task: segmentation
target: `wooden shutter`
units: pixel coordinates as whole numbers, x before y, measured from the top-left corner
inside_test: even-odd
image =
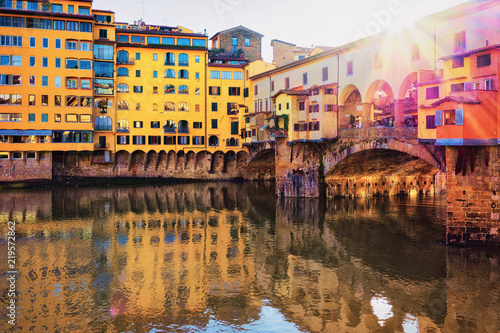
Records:
[[[463,109],[456,109],[455,112],[455,125],[462,125],[464,124],[464,120]]]
[[[436,110],[435,115],[435,126],[442,126],[442,110]]]

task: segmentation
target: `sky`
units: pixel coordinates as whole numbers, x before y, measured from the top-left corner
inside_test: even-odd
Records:
[[[92,8],[115,11],[115,21],[132,23],[136,20],[143,18],[146,24],[176,26],[180,25],[201,33],[206,32],[209,38],[219,31],[242,25],[264,35],[262,42],[262,50],[264,61],[272,62],[272,50],[270,43],[273,38],[306,47],[317,46],[338,46],[384,30],[400,29],[409,26],[414,20],[468,1],[464,0],[174,0],[94,0]]]

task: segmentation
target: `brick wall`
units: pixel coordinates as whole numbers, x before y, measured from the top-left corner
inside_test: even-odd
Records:
[[[236,29],[238,30],[225,31],[221,32],[219,37],[220,43],[220,48],[223,48],[228,54],[233,52],[232,38],[237,38],[238,42],[237,49],[242,49],[246,58],[251,62],[262,59],[261,48],[261,36],[246,29]],[[244,43],[246,38],[250,38],[250,45],[248,48]]]
[[[32,180],[37,180],[52,179],[52,164],[51,153],[47,152],[40,152],[36,159],[12,159],[0,160],[0,182]]]
[[[447,147],[446,151],[447,165],[448,210],[447,223],[447,242],[454,245],[477,244],[500,244],[500,147]],[[475,168],[472,172],[472,160]],[[464,165],[467,170],[463,174]],[[462,167],[457,169],[457,163]],[[463,163],[465,155],[466,163]]]

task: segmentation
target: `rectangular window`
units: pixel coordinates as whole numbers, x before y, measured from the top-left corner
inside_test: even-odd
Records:
[[[250,38],[245,38],[244,43],[245,47],[250,47]]]
[[[240,87],[229,87],[229,92],[227,93],[231,96],[240,96]]]
[[[467,50],[466,41],[466,31],[464,31],[454,34],[454,53],[456,53],[463,52]]]
[[[69,31],[78,31],[78,22],[74,21],[67,21],[66,28]]]
[[[241,72],[233,72],[233,79],[236,80],[243,80],[243,73]]]
[[[351,76],[349,75],[353,75],[353,61],[348,61],[347,64],[347,68],[346,75]]]
[[[136,58],[134,59],[139,60],[141,59],[141,54],[140,53],[136,53]]]
[[[308,83],[307,84],[308,80],[308,76],[307,73],[303,73],[303,85],[307,85]]]
[[[230,71],[222,71],[222,79],[231,79],[232,77],[232,75]]]
[[[69,50],[77,50],[77,42],[75,41],[66,41],[66,49]]]
[[[78,14],[81,15],[90,15],[90,8],[86,7],[82,7],[80,6],[78,10]]]
[[[61,49],[61,39],[57,38],[55,40],[55,49]]]
[[[136,70],[136,75],[134,76],[139,77],[141,76],[141,71],[140,70]]]
[[[193,129],[202,129],[202,122],[193,122]]]
[[[41,95],[41,105],[44,106],[48,106],[48,95]]]
[[[43,123],[44,121],[44,123],[48,122],[48,114],[45,113],[41,115],[43,116],[41,118]]]
[[[212,102],[212,106],[211,110],[215,112],[218,111],[218,103],[214,102]]]
[[[143,91],[143,86],[134,86],[133,89],[134,93],[142,93]]]
[[[53,22],[53,26],[54,30],[65,30],[65,21],[58,20],[54,20]]]
[[[61,58],[55,58],[55,68],[61,68]]]
[[[175,43],[175,42],[174,38],[168,37],[162,37],[162,44],[165,45],[174,45]]]
[[[213,95],[216,96],[220,95],[220,87],[214,86],[210,86],[209,89],[209,95]]]
[[[54,98],[54,106],[56,106],[60,107],[62,104],[62,100],[61,95],[55,95]]]
[[[290,80],[289,78],[285,78],[285,89],[289,89],[290,87]]]
[[[491,54],[487,54],[483,55],[477,56],[476,65],[477,63],[477,68],[486,67],[491,65]]]
[[[103,39],[107,39],[107,30],[105,29],[99,29],[99,38]]]
[[[78,69],[78,60],[74,59],[66,59],[66,69]]]
[[[36,46],[36,37],[30,37],[30,48],[35,48]]]
[[[47,68],[48,66],[48,59],[47,57],[43,57],[42,60],[42,67]]]
[[[78,79],[74,78],[67,78],[66,81],[66,87],[71,89],[75,89],[78,88]]]
[[[42,87],[48,87],[48,76],[42,76]]]
[[[61,77],[59,76],[55,76],[54,79],[54,87],[58,87],[57,88],[61,87]]]
[[[231,135],[238,135],[239,133],[239,123],[238,121],[234,121],[232,122],[231,123]]]
[[[446,110],[442,113],[444,113],[444,125],[455,125],[455,110]]]
[[[213,79],[220,79],[220,71],[210,71],[210,78]]]
[[[427,88],[426,91],[426,98],[427,100],[431,99],[435,99],[439,98],[439,86],[437,86],[435,87]]]
[[[147,40],[147,44],[152,44],[159,45],[160,43],[160,37],[149,37],[148,35]]]
[[[33,56],[30,56],[29,62],[30,60],[30,67],[34,67],[35,65],[35,59],[37,59]]]
[[[218,120],[216,119],[212,119],[211,122],[211,128],[213,129],[217,129],[218,127]]]
[[[144,145],[145,143],[145,136],[133,136],[133,144],[136,145]]]
[[[36,99],[35,95],[31,94],[29,96],[29,106],[34,106],[36,101]]]
[[[143,122],[141,121],[134,121],[133,123],[133,127],[136,128],[142,128],[143,126]]]
[[[192,144],[195,145],[204,145],[204,136],[193,136],[192,139]]]
[[[190,39],[186,38],[177,38],[177,45],[186,46],[190,46]]]
[[[328,67],[324,67],[323,69],[322,67],[322,79],[323,81],[327,81],[328,79]]]
[[[42,48],[48,48],[49,46],[49,42],[48,38],[43,38],[42,41]]]
[[[61,122],[61,114],[54,114],[54,122]]]
[[[33,113],[29,113],[28,116],[29,116],[28,118],[29,122],[35,122],[35,114]]]
[[[152,129],[156,129],[160,128],[160,122],[158,121],[151,121],[151,127]]]

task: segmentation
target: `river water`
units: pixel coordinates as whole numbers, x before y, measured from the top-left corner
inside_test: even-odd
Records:
[[[11,190],[0,193],[0,269],[2,289],[0,326],[4,331],[29,332],[489,332],[500,332],[500,251],[496,249],[464,249],[448,248],[439,244],[445,239],[446,197],[431,197],[410,199],[382,198],[355,200],[275,199],[273,183],[204,183],[198,184],[88,188],[59,188],[52,190]],[[16,297],[10,297],[8,291],[7,227],[9,221],[16,222]],[[15,327],[8,323],[8,303],[15,299],[16,308]]]

